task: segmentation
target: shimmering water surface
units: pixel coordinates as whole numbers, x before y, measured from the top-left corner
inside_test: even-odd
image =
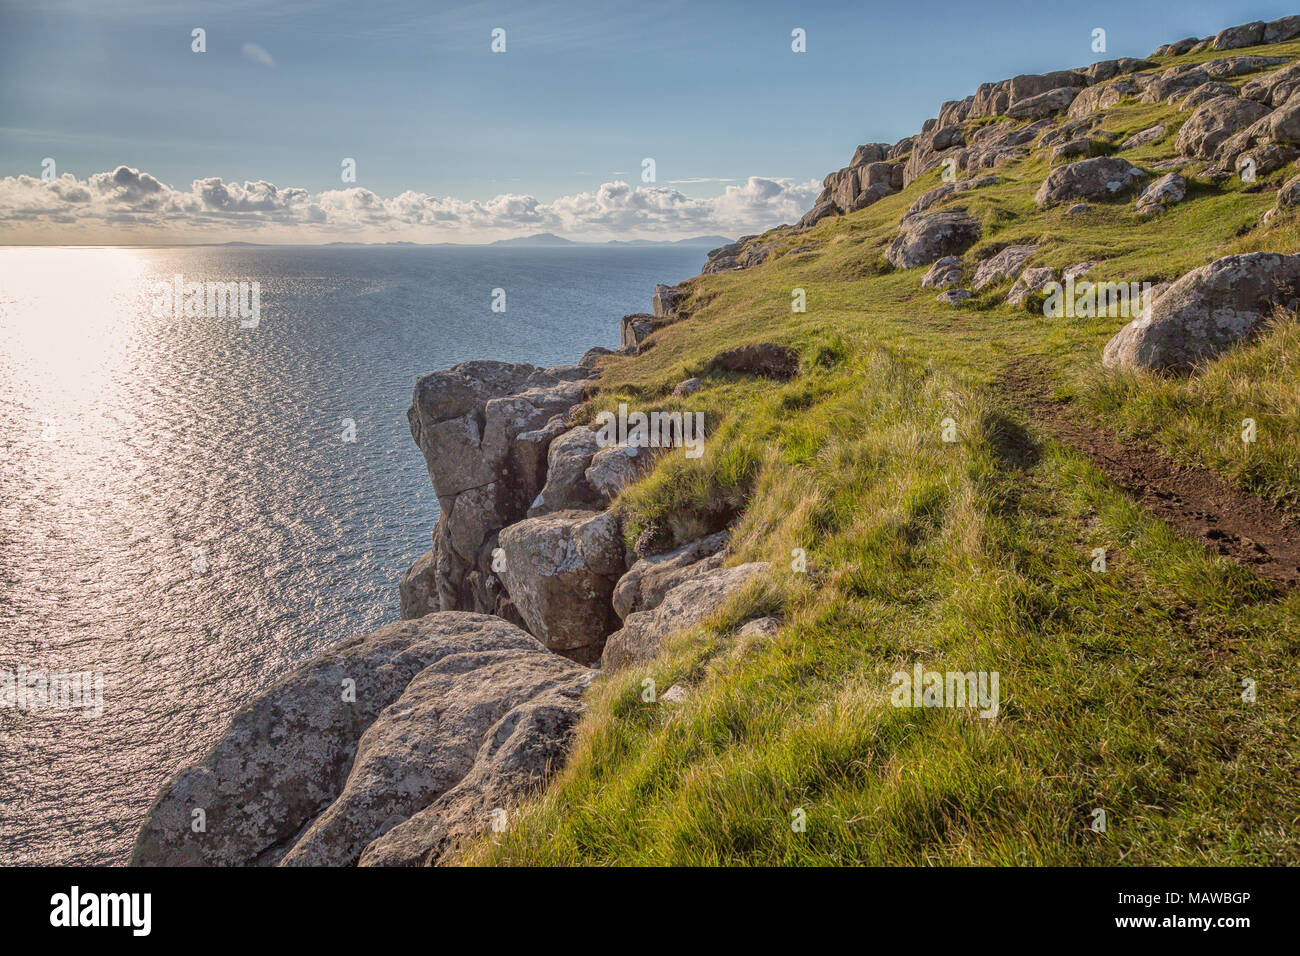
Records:
[[[176,249],[0,248],[0,671],[99,671],[105,676],[104,714],[97,718],[74,710],[0,708],[0,864],[123,862],[151,797],[173,772],[202,755],[238,704],[329,643],[396,619],[400,573],[428,546],[438,507],[421,458],[410,438],[405,413],[417,375],[475,357],[548,364],[573,362],[591,345],[617,346],[619,315],[648,310],[653,284],[695,274],[704,260],[703,248],[218,248]],[[179,273],[189,281],[259,281],[262,324],[251,330],[232,319],[155,316],[155,285]],[[490,311],[493,288],[506,289],[506,312]],[[348,419],[355,421],[355,442],[343,441]]]

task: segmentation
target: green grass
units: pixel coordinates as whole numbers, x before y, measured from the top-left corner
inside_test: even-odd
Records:
[[[1300,645],[1300,592],[1283,593],[1176,533],[1129,501],[1078,455],[1053,443],[1024,409],[996,388],[1006,370],[1031,363],[1106,428],[1149,441],[1294,509],[1300,501],[1300,324],[1283,316],[1271,333],[1191,378],[1117,374],[1100,369],[1100,349],[1126,318],[1054,320],[1002,305],[1007,283],[952,309],[918,286],[923,270],[893,271],[879,264],[903,211],[939,178],[936,172],[864,210],[779,239],[780,248],[817,247],[749,270],[696,279],[688,319],[659,331],[636,360],[610,360],[590,412],[624,402],[705,412],[710,441],[702,459],[669,456],[619,499],[630,541],[649,530],[663,542],[684,541],[736,518],[733,561],[769,560],[772,569],[701,627],[675,635],[655,662],[604,677],[593,690],[572,759],[510,829],[472,848],[466,862],[505,864],[1271,864],[1300,862],[1296,658]],[[984,223],[983,239],[965,255],[967,269],[1010,242],[1040,242],[1036,265],[1100,261],[1089,279],[1168,280],[1220,256],[1251,249],[1300,250],[1294,221],[1254,229],[1273,191],[1195,181],[1188,201],[1150,222],[1133,215],[1130,196],[1074,217],[1032,203],[1049,161],[1042,151],[997,170],[1003,183],[953,198]],[[961,710],[894,708],[890,676],[919,662],[928,669],[999,672],[1002,709],[994,721]],[[801,375],[785,384],[707,373],[708,359],[727,347],[761,340],[793,346],[804,357]],[[1107,121],[1128,132],[1179,116],[1171,108],[1125,103]],[[786,622],[775,637],[739,639],[738,623],[771,612]],[[681,705],[644,702],[644,681],[691,688]],[[687,400],[667,397],[675,383],[696,374],[707,384]],[[1243,449],[1240,419],[1256,419],[1259,441]],[[807,291],[807,313],[790,312],[792,288]],[[1104,835],[1088,830],[1095,807],[1109,816]],[[1092,549],[1107,549],[1108,570],[1091,571]],[[1242,701],[1242,680],[1256,681],[1258,701]],[[807,572],[792,569],[793,549],[807,552]],[[942,421],[956,422],[956,442],[942,441]],[[791,830],[794,811],[806,813],[806,831]],[[1148,150],[1171,152],[1174,132]],[[1300,55],[1300,43],[1267,48]]]

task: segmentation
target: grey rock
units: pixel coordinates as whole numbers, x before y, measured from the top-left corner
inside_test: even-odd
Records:
[[[1073,199],[1106,199],[1124,192],[1132,187],[1146,175],[1124,159],[1116,157],[1098,157],[1065,165],[1052,171],[1040,187],[1035,196],[1036,203],[1041,206],[1049,203]]]
[[[579,362],[580,366],[591,368],[595,367],[599,359],[604,356],[617,354],[613,350],[603,347],[596,346],[589,349],[584,353]]]
[[[1207,102],[1221,96],[1227,96],[1234,97],[1238,95],[1237,90],[1230,84],[1220,81],[1210,81],[1193,88],[1190,92],[1182,90],[1172,95],[1169,102],[1184,111],[1192,111]]]
[[[1244,98],[1256,101],[1275,108],[1284,104],[1300,87],[1300,62],[1295,62],[1285,67],[1249,81],[1241,86],[1240,95]]]
[[[936,296],[936,301],[950,305],[955,305],[972,297],[972,293],[966,289],[949,289]]]
[[[1016,102],[1007,109],[1006,115],[1019,119],[1043,117],[1068,109],[1079,91],[1074,87],[1060,87]]]
[[[146,815],[132,854],[132,865],[196,866],[237,866],[276,862],[291,852],[348,786],[356,793],[365,783],[353,766],[364,735],[426,668],[462,673],[489,659],[512,662],[511,670],[549,673],[554,687],[581,676],[581,669],[547,652],[537,641],[506,621],[487,615],[442,612],[391,624],[374,633],[347,639],[308,662],[242,706],[200,764],[181,771],[161,791]],[[512,692],[493,683],[480,685],[481,701],[495,705]],[[449,702],[469,707],[470,694],[451,683]],[[206,832],[193,833],[191,813],[196,809],[205,810]],[[476,723],[461,723],[467,744],[477,750]],[[339,860],[355,859],[351,839],[333,850]],[[355,700],[347,699],[345,681],[355,681]],[[390,824],[388,818],[378,818],[369,832]],[[450,739],[454,732],[448,727],[442,739]]]
[[[503,529],[499,538],[505,565],[499,576],[529,631],[551,649],[584,664],[596,659],[606,636],[619,625],[610,602],[614,586],[626,569],[620,522],[613,512],[566,510],[524,519]]]
[[[1256,334],[1267,322],[1275,306],[1293,308],[1300,297],[1300,257],[1266,253],[1253,253],[1226,257],[1187,273],[1156,298],[1141,315],[1118,332],[1108,343],[1103,354],[1104,365],[1185,372],[1221,354],[1224,350]]]
[[[1150,215],[1166,210],[1169,206],[1179,203],[1186,197],[1186,181],[1177,173],[1171,172],[1150,183],[1139,197],[1135,205],[1138,212]]]
[[[976,271],[972,284],[973,291],[980,291],[991,284],[1016,277],[1038,249],[1038,245],[1013,245],[1002,250],[980,264]]]
[[[717,610],[754,576],[767,569],[767,563],[756,562],[728,568],[719,568],[694,577],[668,591],[659,605],[652,610],[632,613],[624,620],[622,628],[610,635],[601,660],[602,671],[613,672],[630,665],[649,661],[657,655],[666,637],[674,632],[696,626]]]
[[[810,228],[826,218],[841,214],[841,210],[833,201],[828,199],[817,204],[799,220],[798,226],[802,229]]]
[[[1271,44],[1285,41],[1300,36],[1300,16],[1292,15],[1275,20],[1266,24],[1262,42],[1266,44]]]
[[[694,394],[700,390],[703,386],[703,380],[697,377],[691,377],[680,382],[675,386],[671,394],[675,397],[686,397]]]
[[[740,638],[765,638],[773,636],[780,631],[782,624],[781,619],[773,616],[768,616],[748,621],[737,630],[736,636]]]
[[[674,684],[658,698],[659,702],[663,704],[671,705],[683,703],[687,699],[689,692],[685,686],[678,684]]]
[[[1112,107],[1120,103],[1125,96],[1137,95],[1141,92],[1136,83],[1129,79],[1123,79],[1083,89],[1072,102],[1067,112],[1067,116],[1072,119],[1079,119]]]
[[[599,449],[592,457],[584,475],[586,482],[600,497],[603,502],[611,502],[625,487],[638,481],[651,465],[654,455],[653,449],[624,445],[616,445]]]
[[[901,235],[890,245],[885,258],[897,268],[911,268],[932,263],[943,257],[960,253],[977,240],[982,230],[979,222],[962,210],[951,210],[903,220]]]
[[[612,596],[612,606],[621,619],[626,619],[631,613],[652,610],[660,604],[665,594],[674,587],[696,576],[721,566],[729,533],[722,531],[691,542],[670,552],[648,556],[636,561],[618,581]]]
[[[1216,50],[1227,50],[1258,45],[1263,42],[1266,25],[1264,21],[1256,21],[1244,25],[1228,28],[1217,34],[1213,41],[1212,48]]]
[[[1120,149],[1126,150],[1138,148],[1157,141],[1164,137],[1167,128],[1162,124],[1158,124],[1133,134],[1120,143]]]
[[[925,192],[915,201],[903,218],[908,219],[938,204],[951,196],[970,190],[994,184],[999,181],[999,177],[990,175],[946,183]]]
[[[421,617],[427,614],[441,610],[437,587],[437,554],[431,549],[415,561],[402,576],[399,584],[400,610],[401,618],[405,620]]]
[[[1047,283],[1054,281],[1056,277],[1055,270],[1049,267],[1036,267],[1025,269],[1016,280],[1009,291],[1005,301],[1007,305],[1018,306],[1023,305],[1032,293],[1039,293]]]
[[[956,256],[947,256],[936,261],[922,278],[921,283],[922,288],[932,288],[938,290],[961,284],[963,276],[963,269],[961,259]]]
[[[528,510],[528,517],[566,509],[601,510],[609,501],[587,483],[585,474],[599,448],[597,432],[585,426],[579,426],[565,432],[552,440],[549,447],[546,482]]]
[[[647,314],[641,313],[623,316],[620,323],[621,347],[631,349],[633,354],[637,354],[645,340],[652,334],[655,329],[654,316]]]
[[[652,305],[652,313],[655,319],[664,320],[670,320],[678,318],[677,312],[684,293],[679,287],[657,284],[654,289]]]

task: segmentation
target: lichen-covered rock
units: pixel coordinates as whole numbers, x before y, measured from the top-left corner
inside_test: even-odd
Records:
[[[1231,346],[1256,334],[1266,324],[1275,307],[1294,308],[1300,297],[1300,255],[1291,256],[1268,253],[1253,253],[1226,257],[1187,273],[1157,297],[1139,317],[1124,327],[1106,345],[1103,356],[1104,365],[1186,372],[1213,358]]]
[[[542,700],[570,719],[569,727],[555,721],[543,727],[531,724],[534,741],[553,753],[565,749],[580,695],[594,674],[560,657],[533,649],[507,648],[457,652],[428,665],[413,678],[398,699],[382,711],[361,737],[344,788],[301,834],[281,861],[281,866],[339,866],[355,864],[370,845],[460,785],[473,773],[480,781],[492,766],[491,753],[480,765],[478,758],[506,728],[517,730],[519,719],[536,715],[537,703]],[[468,814],[471,829],[488,832],[491,807]],[[383,851],[377,847],[372,862]],[[515,751],[529,749],[516,744]]]
[[[1256,21],[1244,25],[1228,28],[1221,31],[1215,36],[1212,46],[1214,50],[1227,50],[1258,45],[1263,42],[1266,25],[1264,21]]]
[[[945,183],[921,194],[908,210],[903,219],[905,221],[929,209],[953,195],[970,190],[994,184],[999,181],[999,177],[991,175]]]
[[[1300,143],[1300,92],[1294,94],[1281,106],[1268,115],[1266,122],[1268,136],[1276,143],[1296,145]]]
[[[579,426],[562,433],[550,443],[547,458],[546,482],[528,510],[528,515],[533,516],[566,509],[601,510],[609,501],[589,485],[586,479],[586,472],[599,448],[597,432],[585,426]]]
[[[1158,124],[1133,134],[1120,143],[1120,149],[1127,150],[1141,147],[1157,141],[1164,137],[1167,128],[1162,124]]]
[[[911,268],[932,263],[946,256],[959,254],[978,239],[982,230],[979,222],[962,210],[950,210],[904,220],[901,234],[890,246],[886,253],[886,259],[897,268]]]
[[[601,664],[603,671],[612,672],[630,665],[651,660],[660,651],[664,639],[671,633],[695,626],[716,611],[747,582],[768,567],[766,563],[756,562],[728,568],[720,568],[695,576],[668,591],[658,606],[652,610],[632,613],[624,620],[622,628],[612,634],[606,644]]]
[[[589,349],[584,353],[579,361],[580,366],[588,368],[594,368],[601,357],[617,354],[612,350],[604,347],[596,346]]]
[[[1020,306],[1025,304],[1032,293],[1042,292],[1045,285],[1055,280],[1056,276],[1055,270],[1049,267],[1036,267],[1025,269],[1016,280],[1008,293],[1005,303],[1014,306]]]
[[[842,214],[841,210],[833,200],[828,199],[817,203],[799,220],[798,227],[802,229],[810,228],[828,217]]]
[[[1125,192],[1147,175],[1126,160],[1116,157],[1098,157],[1064,165],[1052,171],[1037,191],[1035,201],[1040,206],[1055,202],[1074,199],[1106,199]]]
[[[610,600],[616,583],[627,568],[619,518],[614,512],[567,510],[527,518],[502,530],[499,539],[505,561],[500,576],[527,629],[550,649],[586,664],[597,658],[606,636],[619,625]]]
[[[431,549],[415,561],[403,575],[399,583],[400,615],[403,620],[416,618],[441,610],[437,589],[437,557],[435,551]]]
[[[379,801],[391,798],[392,784],[356,772],[355,760],[364,737],[381,717],[394,728],[395,705],[424,670],[435,667],[443,675],[463,675],[491,662],[509,673],[543,678],[532,682],[445,680],[443,705],[478,716],[442,727],[412,727],[413,740],[436,734],[452,747],[478,752],[486,731],[529,696],[519,691],[526,686],[551,694],[570,689],[572,707],[580,707],[577,695],[587,679],[583,669],[552,654],[519,628],[497,617],[470,613],[442,612],[392,624],[375,632],[345,640],[309,661],[240,708],[206,757],[198,765],[181,771],[163,788],[146,815],[132,854],[131,865],[234,866],[274,863],[288,855],[348,787],[356,799],[372,784]],[[373,838],[408,814],[418,800],[401,807],[391,806],[367,822],[353,817],[352,835],[329,851],[341,862],[354,861],[365,832]],[[462,763],[446,771],[449,784],[470,769]],[[192,826],[200,809],[206,826],[198,830]],[[439,767],[424,766],[416,772],[439,772]]]
[[[1282,106],[1300,87],[1300,61],[1246,82],[1240,89],[1240,95],[1244,98],[1259,102],[1272,107]]]
[[[629,445],[615,445],[598,449],[592,457],[584,475],[587,485],[595,491],[603,503],[609,503],[627,486],[637,481],[650,467],[654,454],[652,449]]]
[[[1238,96],[1236,89],[1227,83],[1219,81],[1210,81],[1193,88],[1190,92],[1180,91],[1170,97],[1169,103],[1184,111],[1193,111],[1204,103],[1221,96]]]
[[[434,531],[432,573],[440,609],[500,613],[505,594],[490,566],[497,530],[523,517],[545,480],[546,456],[550,441],[564,430],[561,419],[584,397],[594,371],[576,366],[547,369],[497,362],[470,362],[422,377],[416,385],[408,415],[412,436],[423,455],[442,511]]]
[[[1250,125],[1268,113],[1268,109],[1261,104],[1234,96],[1219,96],[1200,105],[1182,127],[1175,146],[1181,156],[1211,159],[1223,141],[1238,130]]]
[[[1163,211],[1169,207],[1182,201],[1186,194],[1186,182],[1178,173],[1171,172],[1150,183],[1139,197],[1135,205],[1138,212],[1147,215],[1152,215]]]
[[[973,290],[978,291],[994,283],[1017,276],[1028,260],[1038,249],[1038,245],[1013,245],[1004,249],[980,264],[972,281]]]
[[[561,766],[575,738],[577,721],[581,713],[577,694],[596,674],[589,670],[573,681],[567,681],[512,709],[488,730],[472,766],[456,786],[445,792],[426,808],[393,828],[369,845],[358,862],[362,866],[419,866],[453,862],[459,850],[490,832],[498,832],[500,825],[509,826],[510,812],[526,796],[540,789],[550,774]]]
[[[1072,119],[1082,118],[1117,105],[1126,96],[1134,96],[1141,93],[1139,87],[1129,78],[1082,89],[1072,102],[1067,112],[1067,116]]]
[[[921,287],[940,290],[961,284],[963,276],[963,269],[961,259],[956,256],[947,256],[936,261],[921,279]]]
[[[703,387],[703,380],[697,377],[692,377],[683,380],[676,385],[671,394],[675,397],[686,397],[696,393]]]
[[[678,309],[685,292],[678,287],[661,284],[657,284],[654,289],[652,304],[652,314],[655,319],[664,320],[672,320],[678,318]]]
[[[623,316],[620,322],[620,332],[621,346],[630,350],[635,354],[640,351],[641,345],[652,333],[655,329],[654,317],[650,314],[641,313]]]
[[[1036,119],[1066,110],[1071,104],[1079,91],[1074,87],[1060,87],[1024,99],[1011,105],[1005,115],[1019,119],[1031,118]]]
[[[721,566],[729,533],[722,531],[691,542],[670,552],[647,556],[635,562],[618,582],[613,593],[612,606],[621,619],[626,619],[631,613],[652,610],[660,604],[665,594],[674,587],[693,577]]]

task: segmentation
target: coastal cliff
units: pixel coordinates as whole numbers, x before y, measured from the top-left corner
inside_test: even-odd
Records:
[[[1247,739],[1233,731],[1241,676],[1257,679],[1293,650],[1300,564],[1294,375],[1300,295],[1300,16],[1162,45],[1149,56],[984,84],[896,143],[861,144],[800,221],[714,249],[698,278],[654,289],[650,312],[622,318],[619,350],[595,348],[567,367],[472,361],[419,378],[407,417],[441,507],[431,547],[401,578],[400,621],[332,648],[242,707],[207,758],[170,781],[148,812],[132,864],[416,865],[455,862],[1099,862],[1233,859],[1237,808],[1287,812],[1263,773],[1220,787],[1224,741],[1277,769],[1296,762],[1272,710]],[[921,668],[1000,671],[1009,694],[996,720],[890,705],[890,674]],[[1097,804],[1132,814],[1135,832],[1112,843],[1079,837],[1081,813]],[[621,408],[674,423],[673,441],[601,426]],[[1189,496],[1189,480],[1217,495],[1211,506],[1168,510],[1169,487]],[[1155,671],[1174,688],[1163,714],[1141,704]],[[1275,438],[1242,452],[1237,422],[1249,419]],[[701,455],[690,457],[683,423],[703,418]],[[1265,839],[1264,859],[1294,861],[1291,844]],[[1184,668],[1211,638],[1220,651],[1204,667]],[[1155,754],[1140,771],[1113,751]],[[1101,460],[1144,456],[1121,474]]]

